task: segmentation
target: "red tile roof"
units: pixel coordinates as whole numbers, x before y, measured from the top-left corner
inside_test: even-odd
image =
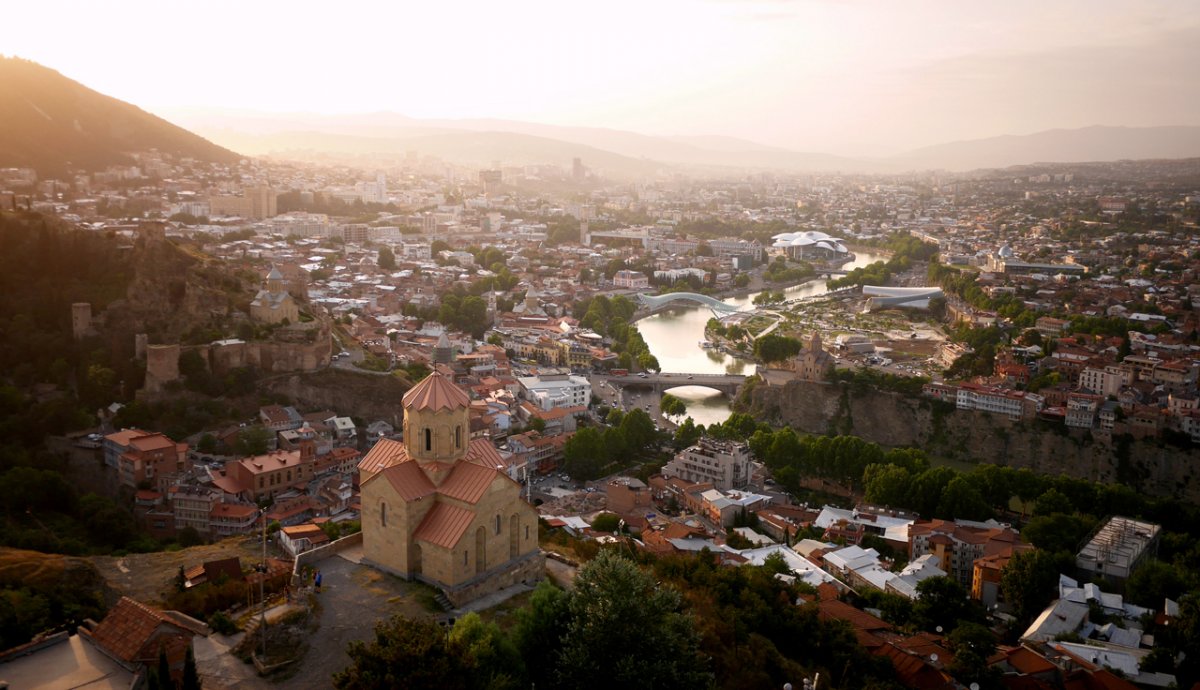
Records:
[[[422,522],[413,535],[414,540],[426,542],[447,548],[454,548],[474,519],[474,514],[470,511],[448,503],[437,503],[427,514]]]
[[[405,394],[402,403],[405,409],[429,410],[454,409],[469,407],[471,401],[465,391],[443,375],[433,372]]]
[[[158,659],[158,646],[148,650],[146,645],[161,632],[178,639],[164,640],[170,653],[182,638],[189,645],[192,634],[160,611],[127,597],[122,597],[90,634],[93,641],[116,657],[126,662],[144,661]]]
[[[1043,656],[1023,647],[1016,647],[1006,654],[1007,663],[1017,671],[1023,674],[1036,674],[1053,672],[1056,667]]]

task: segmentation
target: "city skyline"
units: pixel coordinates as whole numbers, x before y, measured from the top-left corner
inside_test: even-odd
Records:
[[[1187,69],[1200,61],[1200,8],[1183,2],[950,5],[928,2],[882,7],[818,1],[664,2],[647,7],[617,2],[597,11],[559,4],[405,6],[359,3],[343,7],[340,14],[316,13],[316,4],[242,6],[232,23],[229,15],[195,6],[178,8],[131,2],[104,8],[58,3],[14,8],[13,23],[24,30],[6,42],[6,53],[40,62],[96,89],[165,116],[201,109],[340,114],[389,111],[420,119],[497,118],[571,126],[609,127],[656,135],[724,135],[779,147],[853,155],[883,155],[941,142],[1096,125],[1152,126],[1200,124],[1200,106]],[[57,20],[68,6],[74,19],[69,25]],[[218,50],[202,49],[217,38]]]

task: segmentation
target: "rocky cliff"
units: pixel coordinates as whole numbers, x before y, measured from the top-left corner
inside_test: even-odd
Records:
[[[792,381],[783,386],[755,385],[744,391],[735,405],[743,411],[802,432],[852,434],[885,446],[914,446],[947,460],[1026,467],[1042,474],[1061,474],[1101,482],[1121,482],[1152,495],[1200,500],[1200,482],[1196,478],[1197,452],[1149,441],[1118,440],[1112,443],[1093,439],[1089,433],[1042,421],[1018,422],[987,413],[959,411],[927,399],[848,385]]]
[[[399,429],[402,420],[401,401],[404,394],[409,388],[408,384],[394,376],[377,375],[330,368],[318,372],[281,376],[262,381],[260,386],[269,392],[286,395],[295,404],[303,409],[334,409],[340,414],[357,417],[367,423],[378,420],[386,421]]]
[[[199,328],[226,326],[233,312],[252,298],[255,287],[247,278],[222,265],[219,260],[177,245],[166,237],[162,229],[144,226],[139,230],[127,263],[133,270],[133,278],[123,299],[111,304],[105,314],[106,330],[132,346],[133,334],[148,333],[150,343],[177,343],[186,332]]]

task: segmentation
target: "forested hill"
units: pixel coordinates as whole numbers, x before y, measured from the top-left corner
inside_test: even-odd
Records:
[[[0,57],[0,167],[33,167],[42,178],[63,176],[69,168],[102,169],[110,165],[132,163],[129,154],[154,149],[177,156],[190,157],[209,162],[236,162],[238,155],[128,103],[101,94],[46,67],[24,59]]]

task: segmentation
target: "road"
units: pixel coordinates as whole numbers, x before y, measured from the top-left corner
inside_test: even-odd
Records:
[[[611,386],[606,375],[592,373],[590,377],[593,393],[600,398],[602,404],[618,409],[629,411],[633,409],[643,409],[660,428],[675,429],[675,424],[663,416],[659,406],[662,396],[651,390],[644,390],[628,387],[624,388]],[[680,385],[687,385],[687,374],[678,374]],[[665,377],[671,374],[660,374]]]

